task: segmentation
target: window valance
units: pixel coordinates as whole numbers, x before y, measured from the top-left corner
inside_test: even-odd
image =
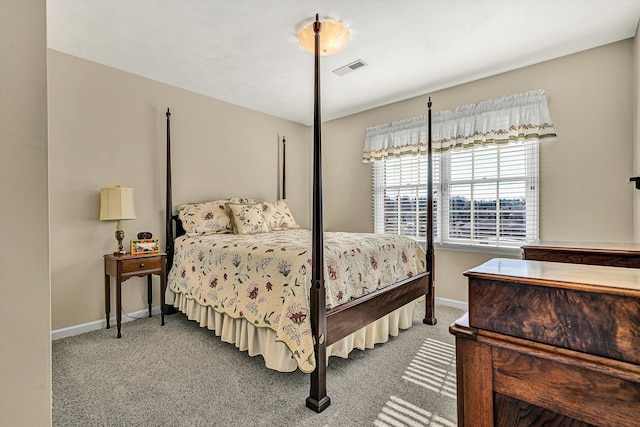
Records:
[[[459,107],[454,111],[432,112],[432,136],[433,150],[437,152],[446,150],[467,148],[473,145],[484,144],[498,144],[531,140],[549,140],[556,139],[556,133],[548,109],[547,97],[543,90],[536,90],[525,93],[513,95],[494,100],[488,100]],[[363,154],[363,162],[406,154],[423,154],[427,152],[427,140],[426,115],[372,127],[366,130]]]

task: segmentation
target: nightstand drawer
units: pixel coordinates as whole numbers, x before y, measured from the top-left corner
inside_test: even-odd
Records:
[[[162,258],[158,256],[159,257],[153,257],[127,260],[123,260],[121,264],[121,269],[122,274],[144,271],[155,270],[160,270]]]

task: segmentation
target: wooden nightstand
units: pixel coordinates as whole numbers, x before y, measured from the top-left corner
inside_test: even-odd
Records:
[[[104,254],[105,288],[105,298],[106,328],[110,329],[110,276],[115,278],[116,284],[116,301],[117,337],[121,338],[121,283],[132,277],[142,277],[147,276],[147,284],[149,317],[152,317],[151,311],[152,299],[152,275],[156,275],[160,276],[161,284],[160,294],[161,300],[161,325],[164,325],[165,302],[166,280],[166,253],[156,253],[154,254],[133,255],[129,254],[123,255]]]

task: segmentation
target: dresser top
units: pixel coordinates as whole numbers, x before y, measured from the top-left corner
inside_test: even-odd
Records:
[[[495,258],[465,272],[464,275],[471,278],[486,279],[560,288],[571,289],[630,296],[640,298],[640,269],[631,268],[550,262]]]
[[[551,241],[533,241],[522,246],[523,249],[538,249],[561,250],[586,250],[593,253],[618,253],[640,255],[640,243],[613,243],[591,242],[573,242]]]

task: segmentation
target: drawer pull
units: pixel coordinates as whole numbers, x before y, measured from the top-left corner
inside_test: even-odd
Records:
[[[141,263],[140,266],[140,268],[143,268],[144,267],[144,263]]]

